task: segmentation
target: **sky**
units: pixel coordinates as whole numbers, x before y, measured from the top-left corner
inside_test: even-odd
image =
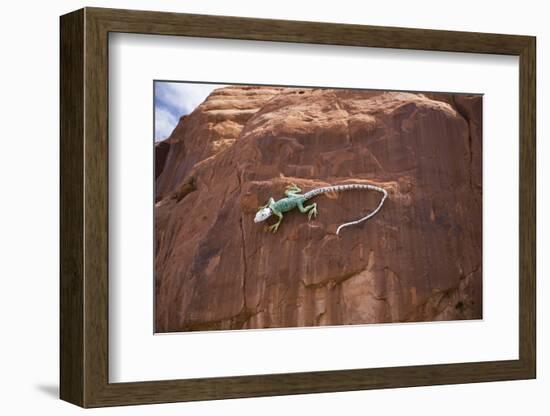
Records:
[[[181,116],[191,113],[198,105],[202,103],[212,90],[226,86],[219,84],[207,84],[176,82],[155,81],[154,86],[155,90],[154,93],[155,141],[163,140],[169,136],[177,124]]]

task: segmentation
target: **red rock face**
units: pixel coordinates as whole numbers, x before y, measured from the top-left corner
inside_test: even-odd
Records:
[[[482,307],[481,276],[482,229],[481,192],[481,95],[421,94],[348,90],[252,87],[229,87],[214,91],[191,115],[182,119],[168,140],[168,152],[156,183],[155,227],[156,231],[156,332],[199,330],[263,328],[465,319],[480,319]],[[285,187],[294,182],[305,191],[330,184],[370,183],[383,187],[390,193],[380,212],[368,221],[334,234],[339,224],[365,216],[379,204],[380,193],[369,191],[351,191],[315,197],[320,215],[310,221],[297,210],[287,213],[277,234],[266,233],[264,224],[252,222],[257,208],[270,198],[281,199]]]

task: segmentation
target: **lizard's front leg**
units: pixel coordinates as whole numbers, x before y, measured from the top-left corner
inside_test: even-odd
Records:
[[[304,201],[300,201],[297,205],[301,213],[308,213],[308,220],[311,220],[312,215],[314,217],[318,216],[317,215],[317,204],[315,203],[312,204],[304,207],[303,202]]]
[[[268,226],[268,230],[274,233],[276,233],[281,223],[283,218],[283,214],[272,205],[271,203],[270,208],[275,216],[276,215],[278,217],[278,221],[274,224],[269,227]]]
[[[275,201],[273,197],[270,197],[267,204],[263,206],[258,207],[258,210],[260,210],[268,207],[275,202]]]

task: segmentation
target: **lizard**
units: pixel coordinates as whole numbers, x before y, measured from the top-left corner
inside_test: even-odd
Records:
[[[356,189],[377,191],[383,194],[382,198],[378,206],[370,213],[366,216],[357,220],[342,224],[337,229],[336,234],[339,235],[340,230],[345,227],[358,224],[374,216],[381,208],[388,195],[386,190],[378,186],[367,184],[350,184],[332,185],[311,190],[302,195],[302,190],[295,184],[292,184],[285,189],[285,197],[276,201],[271,197],[266,205],[259,207],[254,219],[255,223],[263,222],[273,215],[278,216],[278,221],[274,224],[268,227],[268,230],[276,233],[283,219],[283,214],[292,210],[298,208],[300,212],[308,214],[308,220],[317,216],[317,204],[313,203],[309,205],[305,205],[306,201],[320,194],[331,192],[338,192]]]

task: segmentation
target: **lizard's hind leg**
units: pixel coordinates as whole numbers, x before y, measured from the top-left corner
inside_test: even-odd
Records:
[[[308,220],[311,220],[311,216],[316,217],[317,215],[317,204],[315,203],[312,204],[304,207],[303,202],[298,202],[298,207],[301,213],[308,213]]]
[[[301,193],[301,189],[295,184],[291,184],[285,188],[285,196],[289,196],[294,195]]]

